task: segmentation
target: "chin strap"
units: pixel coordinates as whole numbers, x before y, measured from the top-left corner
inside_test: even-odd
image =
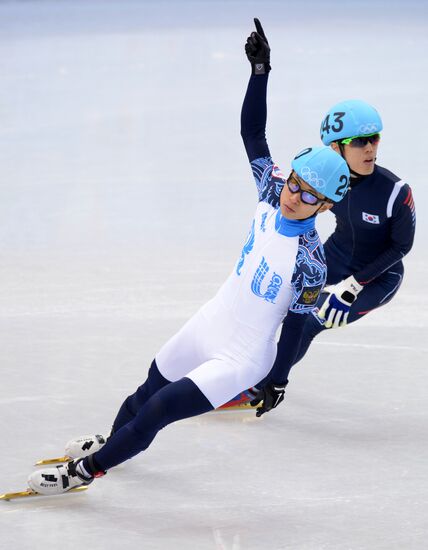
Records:
[[[347,161],[344,152],[344,146],[342,143],[338,142],[335,142],[338,144],[340,152],[340,154],[347,164],[350,172],[351,178],[363,178],[367,176],[360,174],[353,170],[352,170]],[[376,157],[375,160],[376,162]]]
[[[322,203],[319,208],[310,216],[309,216],[306,218],[305,218],[298,220],[302,222],[305,221],[306,221],[312,218],[316,218],[315,217],[317,214],[319,210],[322,206]]]

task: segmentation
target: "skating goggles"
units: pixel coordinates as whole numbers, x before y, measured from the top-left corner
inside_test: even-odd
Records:
[[[380,140],[380,133],[373,133],[375,134],[370,134],[362,136],[357,136],[349,138],[344,139],[339,142],[342,144],[346,144],[356,148],[361,148],[365,147],[368,143],[373,144],[377,144]]]
[[[300,198],[303,203],[314,206],[323,202],[328,202],[328,199],[321,199],[317,196],[311,192],[306,190],[302,189],[301,185],[295,178],[293,172],[286,181],[288,188],[292,194],[300,193]]]

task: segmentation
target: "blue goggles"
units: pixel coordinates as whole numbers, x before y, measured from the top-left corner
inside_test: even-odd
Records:
[[[288,188],[292,194],[300,193],[300,198],[303,203],[310,205],[316,205],[325,202],[331,202],[325,198],[321,199],[313,193],[309,191],[302,189],[301,185],[295,178],[293,172],[286,181]]]

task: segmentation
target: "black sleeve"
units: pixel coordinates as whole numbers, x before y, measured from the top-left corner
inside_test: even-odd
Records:
[[[390,239],[391,243],[390,247],[386,250],[373,262],[366,266],[360,271],[354,275],[355,279],[362,285],[366,284],[380,275],[400,260],[411,250],[413,243],[415,231],[415,209],[411,189],[406,183],[400,191],[395,201],[392,212],[392,217],[391,234]]]
[[[303,334],[303,328],[308,316],[311,313],[297,313],[289,311],[283,323],[280,337],[277,346],[277,355],[273,366],[269,374],[269,379],[276,384],[283,384],[287,381],[289,373],[294,363],[299,350]]]
[[[267,101],[266,103],[268,74],[263,75],[252,75],[249,82],[243,104],[241,114],[241,133],[248,157],[250,162],[258,158],[265,157],[270,157],[270,152],[266,140]]]

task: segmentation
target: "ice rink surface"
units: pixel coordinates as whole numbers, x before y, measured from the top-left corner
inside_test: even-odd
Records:
[[[111,471],[83,494],[0,503],[0,548],[121,550],[125,548],[197,550],[421,550],[428,547],[427,496],[428,371],[426,209],[428,5],[426,1],[239,1],[88,1],[0,1],[0,244],[1,458],[0,492],[23,489],[35,459],[62,454],[65,441],[76,435],[107,431],[121,401],[143,381],[154,353],[221,284],[240,253],[256,204],[256,193],[239,134],[239,114],[250,70],[242,48],[256,15],[262,20],[273,51],[269,91],[268,141],[275,161],[287,172],[292,154],[317,142],[320,119],[330,105],[344,98],[363,98],[379,108],[385,127],[377,161],[412,184],[418,213],[417,240],[407,260],[405,281],[394,302],[347,329],[323,334],[292,374],[284,405],[259,420],[251,413],[210,414],[165,428],[148,452]],[[333,224],[331,215],[317,221],[322,236],[327,236]]]

